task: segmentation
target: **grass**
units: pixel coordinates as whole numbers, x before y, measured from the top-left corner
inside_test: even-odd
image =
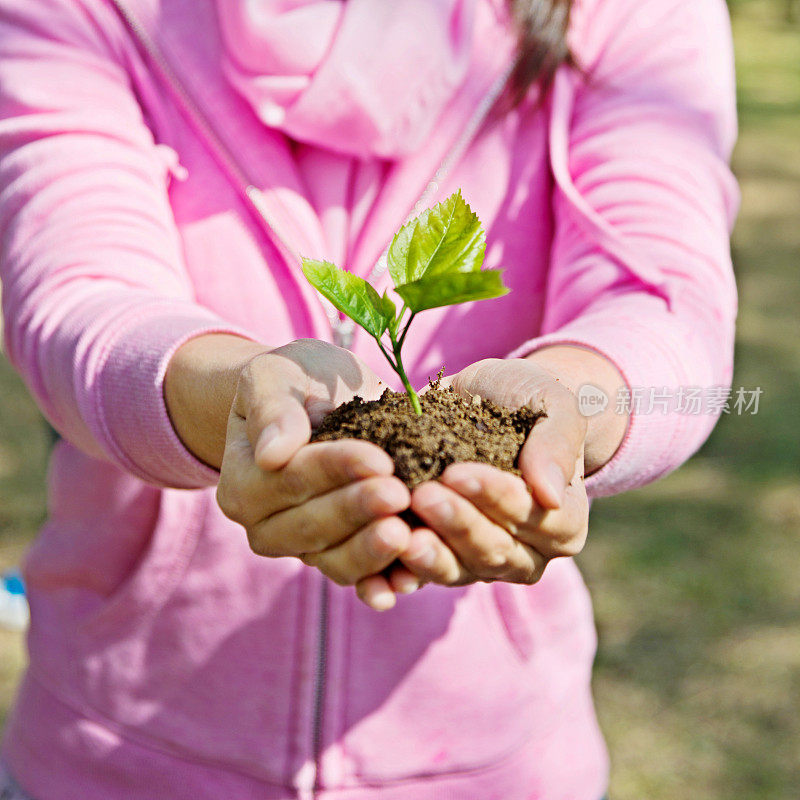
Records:
[[[18,564],[26,545],[33,537],[44,517],[45,499],[45,475],[48,441],[46,426],[19,379],[5,360],[0,357],[0,572]],[[24,665],[25,659],[22,635],[0,629],[0,728],[6,715],[10,700]]]
[[[594,679],[598,710],[612,755],[612,800],[672,800],[691,797],[706,800],[796,800],[800,783],[800,563],[800,455],[796,419],[800,386],[797,310],[800,306],[800,157],[800,28],[783,22],[783,4],[772,0],[739,0],[734,17],[740,88],[741,135],[734,166],[742,185],[743,205],[733,244],[741,298],[735,385],[764,388],[758,416],[725,416],[702,452],[681,470],[653,486],[596,504],[589,544],[579,560],[595,599],[600,644]],[[15,563],[43,517],[47,436],[43,423],[8,366],[0,364],[0,568]],[[7,707],[24,660],[21,636],[0,631],[0,721]]]
[[[740,138],[733,164],[742,186],[742,208],[733,245],[741,297],[734,385],[764,388],[757,416],[725,416],[700,454],[675,474],[648,488],[596,504],[590,539],[580,561],[595,600],[600,646],[594,678],[598,710],[612,755],[612,799],[617,800],[669,800],[686,797],[747,800],[796,800],[800,783],[800,657],[800,450],[795,419],[800,397],[800,359],[796,310],[800,305],[800,157],[800,28],[783,22],[781,3],[752,1],[736,5],[734,23],[739,78]]]

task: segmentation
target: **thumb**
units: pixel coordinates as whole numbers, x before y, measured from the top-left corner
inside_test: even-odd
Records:
[[[311,433],[310,421],[304,408],[298,401],[286,393],[259,404],[247,418],[247,431],[254,453],[254,459],[260,468],[267,471],[273,471],[284,467],[302,446],[308,443]]]
[[[305,379],[293,374],[294,370],[284,369],[282,363],[270,366],[265,356],[257,365],[254,361],[241,377],[238,400],[234,404],[234,412],[244,419],[246,434],[252,448],[256,464],[263,470],[272,471],[282,468],[311,437],[311,424],[304,405],[305,396],[298,384],[305,385]]]
[[[587,426],[585,418],[579,414],[573,395],[569,393],[545,403],[546,417],[540,419],[534,426],[520,453],[519,464],[523,477],[532,490],[539,504],[548,509],[560,508],[564,502],[566,490],[576,471],[576,462],[582,459]]]

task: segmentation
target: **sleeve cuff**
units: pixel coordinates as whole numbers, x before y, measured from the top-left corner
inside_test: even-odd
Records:
[[[696,450],[714,425],[717,415],[694,415],[677,412],[678,388],[687,384],[687,376],[677,356],[682,350],[680,343],[671,341],[676,335],[664,326],[657,332],[637,319],[618,317],[612,324],[598,318],[576,320],[555,332],[529,340],[509,354],[508,358],[520,358],[547,347],[558,345],[578,346],[597,352],[612,362],[621,374],[630,391],[642,390],[662,393],[670,398],[664,407],[631,409],[627,431],[617,451],[605,465],[586,479],[586,489],[590,497],[610,496],[644,485],[660,477],[678,466]],[[617,398],[611,397],[607,402],[617,404]]]
[[[255,338],[244,330],[226,323],[211,312],[195,305],[166,303],[130,314],[128,319],[120,323],[113,340],[106,345],[102,359],[94,371],[96,378],[89,387],[86,398],[96,434],[114,459],[130,472],[148,483],[176,488],[193,489],[216,485],[219,477],[218,471],[199,460],[182,443],[171,423],[164,398],[163,385],[168,364],[175,351],[188,340],[204,334],[218,333],[236,335],[251,339]]]

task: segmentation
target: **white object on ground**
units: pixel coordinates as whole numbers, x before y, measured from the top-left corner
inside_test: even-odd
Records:
[[[21,577],[18,572],[13,571],[0,575],[0,626],[10,630],[22,631],[27,628],[29,620],[29,609]]]

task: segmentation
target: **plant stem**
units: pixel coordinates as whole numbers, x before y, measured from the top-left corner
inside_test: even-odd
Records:
[[[412,313],[402,334],[399,339],[395,339],[391,332],[389,333],[394,359],[382,342],[379,337],[374,337],[378,346],[394,371],[400,378],[408,395],[413,408],[417,415],[422,415],[422,410],[420,401],[407,376],[402,361],[401,354],[401,350],[403,342],[414,313]]]
[[[415,412],[418,416],[423,414],[419,398],[412,386],[405,372],[402,362],[400,353],[401,343],[392,339],[393,350],[396,362],[394,366],[395,370],[401,379],[408,395]]]
[[[414,319],[416,312],[412,312],[398,340],[398,347],[401,348],[404,342],[412,321]]]
[[[392,368],[398,375],[400,374],[398,368],[393,360],[392,356],[379,339],[375,337],[375,340],[384,356],[387,360]]]

